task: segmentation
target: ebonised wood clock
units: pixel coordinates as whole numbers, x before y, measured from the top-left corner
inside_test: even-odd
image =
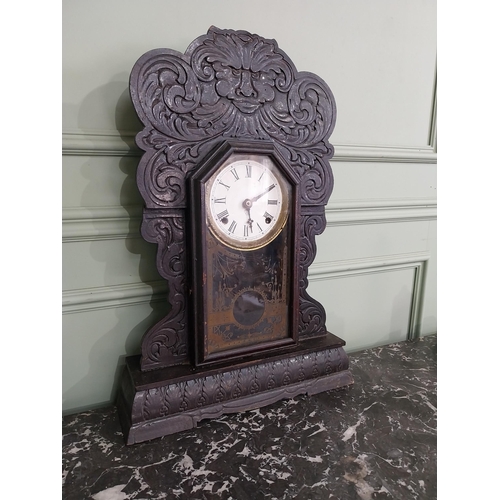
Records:
[[[144,334],[140,355],[127,357],[117,404],[127,445],[194,427],[199,420],[258,407],[302,393],[312,394],[353,384],[343,340],[327,331],[325,308],[307,293],[307,273],[316,253],[315,236],[326,228],[325,207],[333,188],[333,176],[329,162],[334,150],[328,142],[336,121],[334,97],[325,82],[312,73],[298,72],[289,57],[273,41],[244,31],[224,30],[213,27],[192,42],[184,54],[168,49],[155,49],[141,56],[132,70],[130,80],[131,99],[144,128],[135,139],[143,152],[137,171],[137,184],[145,202],[141,233],[147,241],[158,244],[157,269],[169,283],[170,309],[163,319]]]

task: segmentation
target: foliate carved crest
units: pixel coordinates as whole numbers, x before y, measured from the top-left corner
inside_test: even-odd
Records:
[[[137,144],[146,152],[141,161],[138,172],[138,184],[148,208],[163,207],[184,207],[186,203],[185,175],[196,166],[205,154],[224,138],[236,138],[273,140],[282,154],[297,171],[302,180],[302,204],[309,205],[326,204],[333,188],[333,177],[328,162],[333,153],[333,147],[327,142],[335,124],[336,114],[334,98],[328,86],[314,74],[297,71],[288,56],[278,47],[276,42],[243,31],[223,30],[212,27],[207,34],[196,39],[183,54],[167,49],[157,49],[144,54],[133,68],[130,84],[132,100],[145,129],[137,136]]]

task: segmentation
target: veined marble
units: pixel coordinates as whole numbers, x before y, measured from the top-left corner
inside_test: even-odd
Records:
[[[432,335],[413,342],[404,342],[349,354],[354,383],[351,388],[321,393],[311,397],[301,396],[262,408],[199,423],[198,428],[131,446],[125,446],[116,411],[113,407],[63,417],[63,499],[68,500],[191,499],[258,500],[311,499],[358,500],[401,499],[437,499],[436,470],[436,355],[437,336]]]

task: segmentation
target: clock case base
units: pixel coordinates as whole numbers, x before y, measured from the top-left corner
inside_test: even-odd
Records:
[[[204,419],[217,418],[224,414],[236,413],[265,406],[283,399],[289,399],[301,394],[313,395],[325,391],[347,387],[354,383],[349,368],[349,360],[343,348],[346,342],[329,332],[325,337],[302,341],[296,346],[265,357],[250,356],[239,363],[212,365],[208,367],[195,368],[189,365],[182,365],[146,372],[140,370],[140,356],[127,356],[117,400],[118,412],[126,444],[131,445],[196,427],[198,422]]]

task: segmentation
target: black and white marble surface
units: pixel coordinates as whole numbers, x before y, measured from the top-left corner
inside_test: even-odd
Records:
[[[132,446],[125,446],[116,411],[113,407],[63,417],[63,500],[192,499],[258,500],[309,499],[359,500],[398,499],[437,499],[436,456],[436,388],[437,338],[434,334],[411,343],[405,342],[349,354],[355,384],[349,389],[325,392],[311,397],[300,396],[259,409],[201,422],[197,428]]]

